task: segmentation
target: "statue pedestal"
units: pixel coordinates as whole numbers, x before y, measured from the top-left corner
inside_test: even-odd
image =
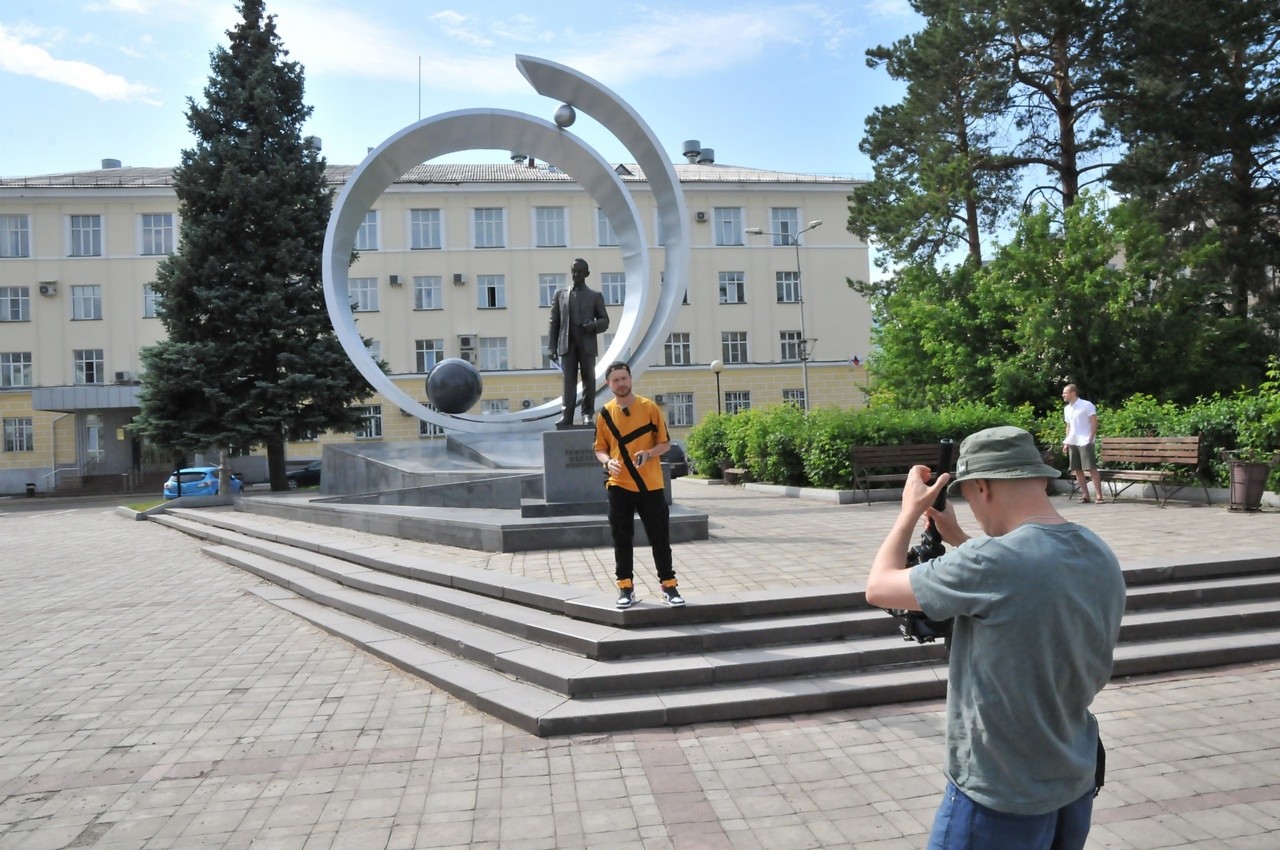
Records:
[[[562,430],[549,431],[542,433],[544,484],[543,493],[549,515],[563,515],[567,513],[607,513],[607,496],[604,484],[605,478],[601,463],[596,459],[593,447],[595,436],[595,428],[576,427]]]

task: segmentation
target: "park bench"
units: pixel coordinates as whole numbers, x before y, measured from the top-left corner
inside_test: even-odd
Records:
[[[863,446],[852,446],[851,454],[854,487],[863,491],[865,500],[870,504],[870,489],[873,484],[904,483],[911,468],[916,465],[924,465],[936,470],[940,457],[940,449],[938,443],[920,444]],[[954,471],[956,458],[953,452],[950,472]]]
[[[1200,436],[1185,437],[1104,437],[1100,439],[1099,474],[1107,483],[1113,499],[1135,484],[1151,484],[1161,507],[1177,492],[1197,482],[1203,488],[1207,504],[1211,501],[1205,478],[1200,469]],[[1117,482],[1127,482],[1117,490]]]

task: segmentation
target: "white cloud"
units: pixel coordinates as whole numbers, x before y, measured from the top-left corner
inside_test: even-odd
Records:
[[[29,42],[30,35],[10,31],[0,24],[0,71],[31,77],[74,88],[89,93],[102,100],[115,101],[135,101],[156,105],[160,102],[152,97],[155,91],[151,87],[129,81],[121,76],[109,73],[94,65],[85,62],[55,58],[45,48]]]
[[[514,53],[529,51],[565,64],[615,85],[647,78],[678,78],[741,67],[778,48],[838,52],[850,32],[841,22],[841,14],[814,3],[739,8],[700,14],[670,13],[647,7],[632,9],[617,27],[600,29],[548,28],[546,17],[494,13],[492,17],[446,10],[401,23],[378,18],[367,9],[358,11],[308,0],[276,0],[274,7],[281,36],[292,57],[303,63],[308,73],[403,81],[417,80],[420,57],[423,79],[429,86],[489,93],[527,93],[527,84],[514,67]]]

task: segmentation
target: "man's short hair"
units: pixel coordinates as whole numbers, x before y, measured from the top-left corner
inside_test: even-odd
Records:
[[[1076,384],[1072,383],[1068,383],[1064,388],[1064,391],[1073,393],[1079,395],[1078,389]]]
[[[617,361],[608,366],[605,373],[605,380],[607,381],[613,371],[620,370],[625,370],[631,376],[631,370],[627,362]]]

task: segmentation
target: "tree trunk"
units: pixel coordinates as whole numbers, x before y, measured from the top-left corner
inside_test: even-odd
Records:
[[[285,443],[282,434],[277,433],[265,442],[267,453],[268,474],[272,491],[283,491],[289,489],[286,474],[286,466]]]

